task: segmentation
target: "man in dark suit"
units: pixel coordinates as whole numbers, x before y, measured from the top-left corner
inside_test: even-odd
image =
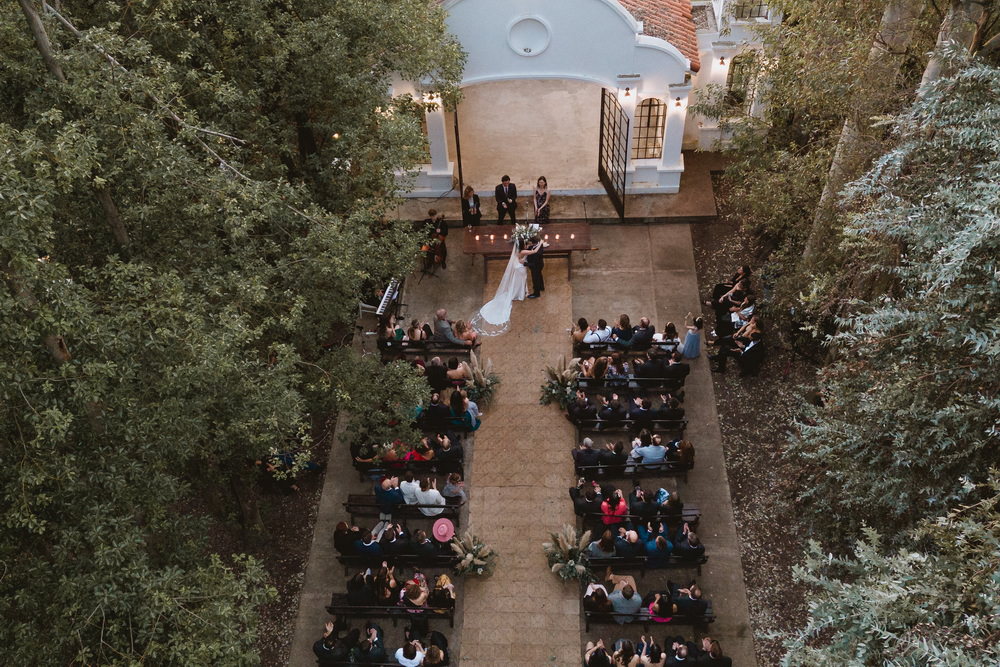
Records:
[[[762,338],[760,333],[755,332],[751,334],[749,344],[733,338],[732,346],[723,347],[717,355],[710,355],[709,360],[713,362],[712,371],[721,373],[725,373],[728,357],[735,357],[741,370],[741,376],[756,375],[763,360],[763,353]]]
[[[645,361],[638,359],[635,362],[635,376],[639,378],[664,378],[665,366],[659,355],[651,352]]]
[[[664,377],[683,381],[690,372],[690,365],[682,361],[683,355],[678,351],[674,351],[670,357],[668,364],[664,369]]]
[[[532,286],[533,292],[526,298],[538,298],[544,289],[544,281],[542,272],[544,265],[544,249],[547,244],[543,241],[537,238],[532,240],[533,244],[531,248],[538,247],[538,251],[526,256],[526,265],[531,274]]]
[[[495,198],[497,202],[498,219],[498,223],[503,221],[505,215],[509,215],[512,223],[516,223],[517,193],[516,186],[510,182],[510,177],[507,175],[503,175],[501,182],[495,189]]]
[[[584,466],[589,467],[598,465],[600,460],[600,454],[598,450],[594,448],[592,439],[588,437],[583,439],[579,447],[572,452],[573,459],[576,466]]]
[[[648,317],[642,317],[638,325],[633,327],[633,333],[630,343],[631,349],[640,350],[647,348],[652,341],[655,331]]]

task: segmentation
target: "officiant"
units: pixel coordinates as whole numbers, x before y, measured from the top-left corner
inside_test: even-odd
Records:
[[[547,244],[536,236],[531,239],[531,249],[534,250],[537,246],[537,251],[529,255],[524,259],[531,276],[532,286],[532,293],[527,296],[527,298],[538,298],[544,290],[543,268],[544,266],[544,249]]]

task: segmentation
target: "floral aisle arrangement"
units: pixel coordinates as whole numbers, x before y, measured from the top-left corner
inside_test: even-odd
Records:
[[[467,531],[460,540],[457,536],[452,538],[451,545],[453,552],[461,558],[460,562],[456,565],[454,570],[457,575],[490,576],[496,565],[497,555],[495,551],[476,536]]]
[[[500,376],[493,371],[493,365],[491,360],[487,359],[482,367],[475,352],[470,352],[470,359],[468,363],[471,371],[472,382],[467,388],[468,397],[479,405],[481,409],[487,407],[492,399],[497,387],[501,382]]]
[[[512,236],[512,240],[519,242],[519,247],[524,248],[526,242],[533,238],[539,236],[542,230],[541,226],[535,223],[520,223],[515,225]]]
[[[546,367],[547,380],[541,387],[540,405],[548,405],[554,402],[558,403],[561,409],[566,409],[574,398],[580,371],[580,358],[572,358],[568,365],[564,357],[560,357],[559,363],[554,367],[550,366]]]
[[[357,455],[359,459],[369,459],[372,464],[377,465],[404,460],[405,456],[411,449],[409,445],[401,440],[397,439],[391,442],[386,442],[378,444],[363,445],[358,451]]]
[[[557,574],[563,581],[577,580],[585,584],[596,580],[589,567],[589,557],[585,551],[591,540],[591,532],[588,530],[578,537],[576,528],[570,525],[565,525],[560,532],[551,533],[552,542],[543,542],[542,546],[552,572]]]

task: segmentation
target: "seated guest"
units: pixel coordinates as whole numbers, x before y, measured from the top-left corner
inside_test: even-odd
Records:
[[[668,540],[668,530],[666,525],[663,521],[655,522],[652,521],[643,523],[638,526],[638,531],[639,538],[643,544],[645,555],[649,558],[660,560],[659,565],[663,565],[663,560],[673,551],[674,545]]]
[[[373,663],[382,662],[387,659],[387,655],[384,646],[383,632],[381,627],[374,623],[369,621],[365,626],[366,637],[362,640],[351,650],[349,662],[354,663]]]
[[[675,325],[673,322],[669,322],[665,325],[663,333],[654,334],[654,341],[680,346],[680,339]]]
[[[634,334],[634,330],[630,322],[628,314],[620,314],[618,321],[617,326],[612,328],[612,339],[628,347]]]
[[[599,540],[595,540],[590,543],[587,548],[587,552],[590,558],[598,559],[603,558],[613,558],[616,554],[615,548],[616,540],[611,530],[605,530]]]
[[[578,422],[595,419],[597,415],[597,409],[585,392],[578,390],[574,401],[569,405],[568,410],[569,416],[574,422]]]
[[[583,340],[584,343],[604,343],[611,340],[612,331],[605,319],[599,319],[597,325],[591,325]]]
[[[421,406],[418,409],[417,420],[421,427],[426,430],[443,432],[448,428],[450,420],[450,408],[441,401],[441,394],[437,390],[431,393],[429,404],[425,407]]]
[[[712,306],[724,295],[736,285],[742,281],[747,281],[747,285],[752,277],[752,272],[750,266],[742,265],[729,280],[716,284],[713,290],[711,301],[706,301],[705,305]]]
[[[431,591],[428,597],[428,605],[432,607],[444,609],[453,609],[455,606],[456,596],[453,584],[447,574],[441,574],[436,578],[434,587]]]
[[[614,443],[606,443],[603,449],[599,449],[599,464],[603,466],[612,467],[620,467],[625,465],[628,460],[628,456],[624,451],[624,443],[620,440]]]
[[[356,526],[350,526],[347,522],[341,521],[336,526],[333,538],[336,550],[340,553],[346,555],[355,553],[355,543],[360,539],[361,535],[360,529]]]
[[[652,466],[657,464],[661,464],[666,460],[667,450],[660,442],[656,442],[648,432],[645,432],[646,438],[641,434],[637,441],[633,443],[633,448],[631,454],[631,459],[637,463],[641,463],[647,466]]]
[[[615,490],[611,496],[606,498],[601,504],[602,523],[606,526],[616,527],[619,524],[623,523],[624,517],[628,512],[628,505],[620,490]]]
[[[640,612],[642,602],[641,597],[637,592],[637,588],[634,578],[628,575],[614,575],[609,566],[606,572],[605,579],[612,589],[608,597],[616,614],[614,618],[620,625],[634,619],[636,614]]]
[[[622,667],[639,667],[640,663],[640,658],[636,652],[633,643],[627,639],[620,639],[615,642],[615,651],[612,656],[615,665]]]
[[[669,356],[668,364],[664,370],[664,375],[661,377],[683,380],[690,372],[690,365],[683,361],[683,354],[679,351],[675,351]]]
[[[347,603],[352,606],[373,606],[375,603],[375,598],[373,586],[374,577],[369,572],[360,572],[354,575],[347,583]]]
[[[442,308],[436,311],[435,316],[433,340],[446,341],[460,347],[471,347],[471,341],[463,340],[456,336],[452,324],[447,318],[447,310]]]
[[[456,357],[452,357],[448,360],[446,373],[447,377],[451,382],[451,386],[462,386],[468,381],[472,379],[471,369],[466,362],[460,362]]]
[[[593,482],[588,482],[581,478],[577,487],[571,488],[569,492],[574,505],[574,511],[578,516],[585,517],[592,517],[600,514],[603,498],[595,487]]]
[[[425,442],[421,441],[410,451],[404,456],[404,461],[428,461],[433,459],[435,455],[434,450]]]
[[[394,574],[394,567],[388,567],[384,561],[374,578],[374,587],[376,605],[387,606],[395,604],[398,594],[398,584]]]
[[[405,644],[397,650],[394,656],[396,662],[404,667],[418,667],[424,663],[425,653],[422,646],[419,641],[414,640]]]
[[[449,405],[449,425],[451,429],[464,432],[474,432],[481,426],[481,420],[474,418],[467,408],[467,402],[460,391],[453,391],[450,398]]]
[[[381,555],[383,552],[380,544],[376,542],[370,530],[365,530],[361,535],[360,539],[355,542],[354,552],[360,555]]]
[[[320,667],[324,667],[347,661],[349,653],[349,647],[346,640],[338,640],[338,632],[344,629],[345,624],[338,619],[339,628],[331,621],[326,622],[322,638],[313,644],[313,651],[317,658]]]
[[[399,484],[399,488],[402,493],[405,504],[415,504],[417,495],[420,488],[420,483],[416,480],[412,470],[407,470],[404,474],[404,478]],[[423,443],[426,439],[425,437],[422,441]]]
[[[732,659],[724,655],[719,642],[709,637],[702,638],[702,652],[698,659],[697,664],[707,667],[732,667]]]
[[[736,358],[741,370],[741,376],[758,374],[763,358],[763,352],[760,333],[752,333],[750,342],[746,344],[734,339],[734,347],[721,349],[717,355],[710,355],[709,360],[713,362],[712,371],[721,373],[725,373],[727,358],[732,357]]]
[[[414,318],[411,322],[409,327],[406,332],[404,339],[413,342],[419,342],[427,339],[428,335],[424,327],[429,328],[427,324],[420,325],[418,318]]]
[[[631,376],[631,369],[629,364],[625,361],[621,352],[616,351],[610,357],[608,361],[607,368],[603,376],[608,387],[617,387],[624,388],[628,386],[628,381]]]
[[[643,522],[647,522],[653,520],[657,515],[659,505],[655,501],[655,494],[635,486],[629,497],[629,514],[639,517],[638,521]]]
[[[448,477],[445,485],[440,492],[445,498],[447,503],[455,504],[459,504],[463,503],[468,499],[465,491],[464,482],[461,475],[457,473],[451,473]]]
[[[633,334],[629,344],[632,349],[643,349],[649,346],[654,336],[655,330],[648,317],[642,317],[637,325],[633,329]]]
[[[475,345],[477,338],[477,332],[468,325],[465,320],[459,319],[454,324],[454,332],[457,338],[468,343]]]
[[[652,402],[648,399],[634,398],[633,405],[629,411],[629,417],[632,421],[633,429],[652,429],[652,423],[656,416],[652,409]]]
[[[432,389],[437,391],[441,391],[450,387],[451,382],[448,376],[448,370],[443,364],[440,357],[433,357],[424,369],[425,378]]]
[[[441,666],[450,664],[450,657],[448,651],[448,640],[443,634],[437,631],[427,631],[424,637],[421,641],[421,645],[425,647],[425,656],[423,665],[428,666]],[[417,633],[408,628],[404,632],[404,636],[408,642],[414,637],[410,636]]]
[[[671,666],[697,664],[696,655],[693,644],[684,641],[683,637],[678,636],[673,638],[668,638],[665,643],[669,643],[670,647],[669,656],[666,664]]]
[[[411,553],[425,556],[441,554],[441,549],[439,543],[429,538],[425,530],[419,529],[414,532],[413,538],[410,544]]]
[[[687,467],[693,467],[694,463],[694,446],[689,440],[679,440],[675,442],[677,446],[675,451],[673,452],[672,457],[680,463]]]
[[[400,593],[399,605],[404,607],[413,608],[417,608],[426,607],[427,600],[430,592],[424,573],[416,572],[413,577],[404,584]]]
[[[436,488],[437,483],[435,479],[422,479],[420,485],[420,490],[417,494],[417,505],[435,505],[441,507],[420,507],[419,509],[422,514],[430,517],[439,515],[444,511],[443,506],[447,503],[442,494]]]
[[[617,394],[613,394],[610,402],[606,396],[600,396],[600,407],[597,413],[597,417],[602,421],[601,428],[612,428],[620,426],[623,421],[627,418],[628,414],[625,408],[621,403]]]
[[[579,363],[580,369],[579,377],[584,378],[593,378],[593,369],[596,358],[593,356],[588,356]]]
[[[583,598],[583,606],[586,611],[599,614],[608,614],[613,611],[613,607],[608,597],[606,588],[600,584],[592,583],[588,585]]]
[[[707,602],[702,599],[702,592],[693,580],[691,583],[683,587],[673,584],[670,585],[671,597],[674,607],[674,612],[678,614],[689,615],[703,615],[707,609]]]
[[[696,559],[701,558],[704,554],[705,548],[695,532],[690,529],[689,525],[685,522],[679,530],[675,539],[675,552],[678,557],[690,559]]]
[[[400,555],[409,551],[409,533],[398,523],[391,526],[384,531],[380,542],[383,552],[388,555]]]
[[[601,638],[596,644],[592,642],[588,641],[584,653],[584,663],[585,667],[613,667],[613,663],[611,655],[607,651]]]
[[[605,379],[609,364],[610,358],[606,356],[598,356],[589,369],[589,377],[596,379]]]
[[[441,463],[441,470],[453,469],[464,461],[464,450],[461,442],[454,442],[445,434],[439,434],[436,439],[439,444],[436,450],[435,460]]]
[[[576,328],[570,330],[571,336],[574,343],[582,343],[589,330],[589,324],[587,320],[581,317],[577,322]]]
[[[379,508],[380,513],[388,515],[392,514],[398,506],[405,503],[404,497],[399,487],[399,482],[398,477],[385,477],[375,483],[374,488],[376,502]]]
[[[635,377],[640,378],[654,379],[664,377],[664,373],[665,365],[659,354],[654,354],[655,351],[635,360],[633,368]]]
[[[675,398],[661,395],[662,404],[655,414],[657,420],[663,420],[678,421],[684,419],[685,411],[681,406],[680,402]]]
[[[660,535],[644,543],[645,554],[647,558],[647,566],[651,568],[665,567],[669,565],[673,545],[664,536]]]
[[[576,466],[598,466],[600,459],[600,454],[593,446],[593,440],[589,437],[583,439],[580,445],[572,451],[572,457]]]
[[[640,542],[639,535],[635,530],[627,530],[623,527],[619,527],[619,533],[615,540],[615,552],[617,557],[634,557],[644,555],[644,544]]]
[[[642,635],[636,649],[642,660],[643,667],[665,667],[666,661],[666,655],[661,646],[650,637],[648,641],[645,635]]]
[[[656,499],[659,505],[658,514],[668,518],[675,518],[681,516],[684,504],[677,492],[668,492],[666,489],[660,488],[657,493]]]
[[[749,292],[749,283],[743,279],[715,302],[714,306],[716,321],[716,335],[720,337],[730,335],[737,328],[733,326],[731,313],[742,309]]]

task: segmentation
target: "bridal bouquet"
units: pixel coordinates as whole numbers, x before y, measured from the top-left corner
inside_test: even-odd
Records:
[[[540,235],[542,229],[541,226],[535,223],[521,223],[516,225],[515,225],[512,237],[522,248],[527,241]]]

